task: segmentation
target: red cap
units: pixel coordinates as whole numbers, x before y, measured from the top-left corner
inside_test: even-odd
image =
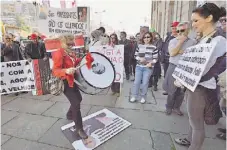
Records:
[[[46,35],[41,35],[41,37],[39,37],[43,40],[48,37],[44,36]]]
[[[171,26],[172,27],[177,27],[179,23],[180,22],[173,22]]]
[[[30,40],[34,40],[37,39],[37,35],[33,33],[34,34],[31,34],[30,38],[32,39]]]

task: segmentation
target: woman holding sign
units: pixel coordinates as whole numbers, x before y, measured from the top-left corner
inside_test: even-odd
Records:
[[[182,23],[179,23],[178,27],[177,25],[177,32],[178,34],[176,38],[172,39],[169,43],[169,48],[168,46],[170,56],[169,61],[169,65],[163,84],[163,88],[168,94],[166,108],[166,114],[169,115],[173,112],[171,111],[174,110],[178,115],[182,116],[183,114],[180,109],[180,107],[184,98],[184,92],[182,89],[175,86],[174,83],[175,80],[172,75],[175,69],[182,54],[186,49],[187,48],[194,45],[196,41],[189,38],[188,37],[189,30],[187,21]]]
[[[69,109],[67,114],[67,118],[68,120],[72,120],[75,122],[75,126],[77,130],[77,134],[83,139],[87,139],[88,137],[84,130],[83,129],[82,118],[80,108],[80,104],[82,100],[82,97],[79,90],[77,86],[74,82],[74,74],[76,70],[75,68],[79,63],[81,59],[76,57],[75,53],[73,52],[74,40],[74,36],[71,34],[65,34],[60,37],[61,43],[61,48],[55,52],[54,51],[52,57],[54,62],[53,69],[53,75],[63,80],[64,84],[64,94],[70,102],[71,105]]]
[[[136,55],[137,63],[135,73],[135,79],[132,90],[132,98],[131,96],[130,102],[135,102],[138,98],[140,89],[141,87],[141,94],[140,92],[141,97],[141,101],[140,101],[142,104],[146,102],[146,97],[148,89],[150,76],[152,75],[153,67],[156,62],[157,62],[158,56],[158,49],[154,46],[151,44],[153,40],[152,34],[149,32],[148,32],[143,35],[142,40],[143,45],[139,45],[139,51]],[[141,82],[142,80],[142,84],[141,86]]]
[[[205,137],[205,133],[204,122],[209,125],[217,124],[218,121],[221,116],[221,113],[219,104],[219,96],[218,96],[220,92],[218,86],[217,87],[218,76],[222,71],[226,69],[226,40],[224,37],[216,35],[216,29],[215,24],[219,19],[224,9],[217,6],[213,3],[205,3],[205,4],[193,10],[191,18],[192,22],[192,26],[197,32],[201,32],[203,36],[200,41],[197,45],[203,44],[210,43],[213,48],[212,54],[205,68],[204,72],[202,72],[202,77],[198,85],[193,92],[187,88],[186,92],[187,108],[189,119],[190,127],[189,131],[188,138],[180,139],[175,139],[176,143],[186,146],[190,146],[188,150],[201,150]]]

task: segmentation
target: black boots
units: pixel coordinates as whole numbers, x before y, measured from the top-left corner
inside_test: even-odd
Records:
[[[81,129],[77,129],[76,131],[79,136],[83,139],[87,139],[88,137],[88,136],[82,128]]]

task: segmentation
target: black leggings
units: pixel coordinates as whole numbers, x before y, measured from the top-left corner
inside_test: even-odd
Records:
[[[69,109],[67,113],[67,117],[72,118],[75,123],[76,130],[77,129],[81,129],[83,128],[82,119],[80,108],[80,104],[82,100],[82,97],[78,88],[76,84],[75,83],[73,87],[69,87],[68,83],[65,79],[64,81],[64,87],[65,87],[64,91],[64,95],[66,96],[70,103],[71,104]]]

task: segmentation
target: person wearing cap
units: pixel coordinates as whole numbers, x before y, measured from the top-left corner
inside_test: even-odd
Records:
[[[169,64],[169,56],[168,47],[170,40],[174,39],[177,35],[176,29],[179,23],[180,22],[173,22],[171,26],[171,32],[169,32],[168,31],[167,36],[163,44],[163,46],[161,50],[160,57],[160,62],[162,63],[164,71],[164,76],[165,78],[166,74]],[[163,95],[167,95],[169,93],[165,92],[164,91]]]
[[[47,60],[48,58],[46,51],[46,50],[45,46],[43,42],[38,41],[38,37],[37,35],[33,33],[34,34],[31,34],[30,38],[32,41],[32,42],[26,45],[25,50],[25,57],[29,60],[36,59],[40,59]]]

